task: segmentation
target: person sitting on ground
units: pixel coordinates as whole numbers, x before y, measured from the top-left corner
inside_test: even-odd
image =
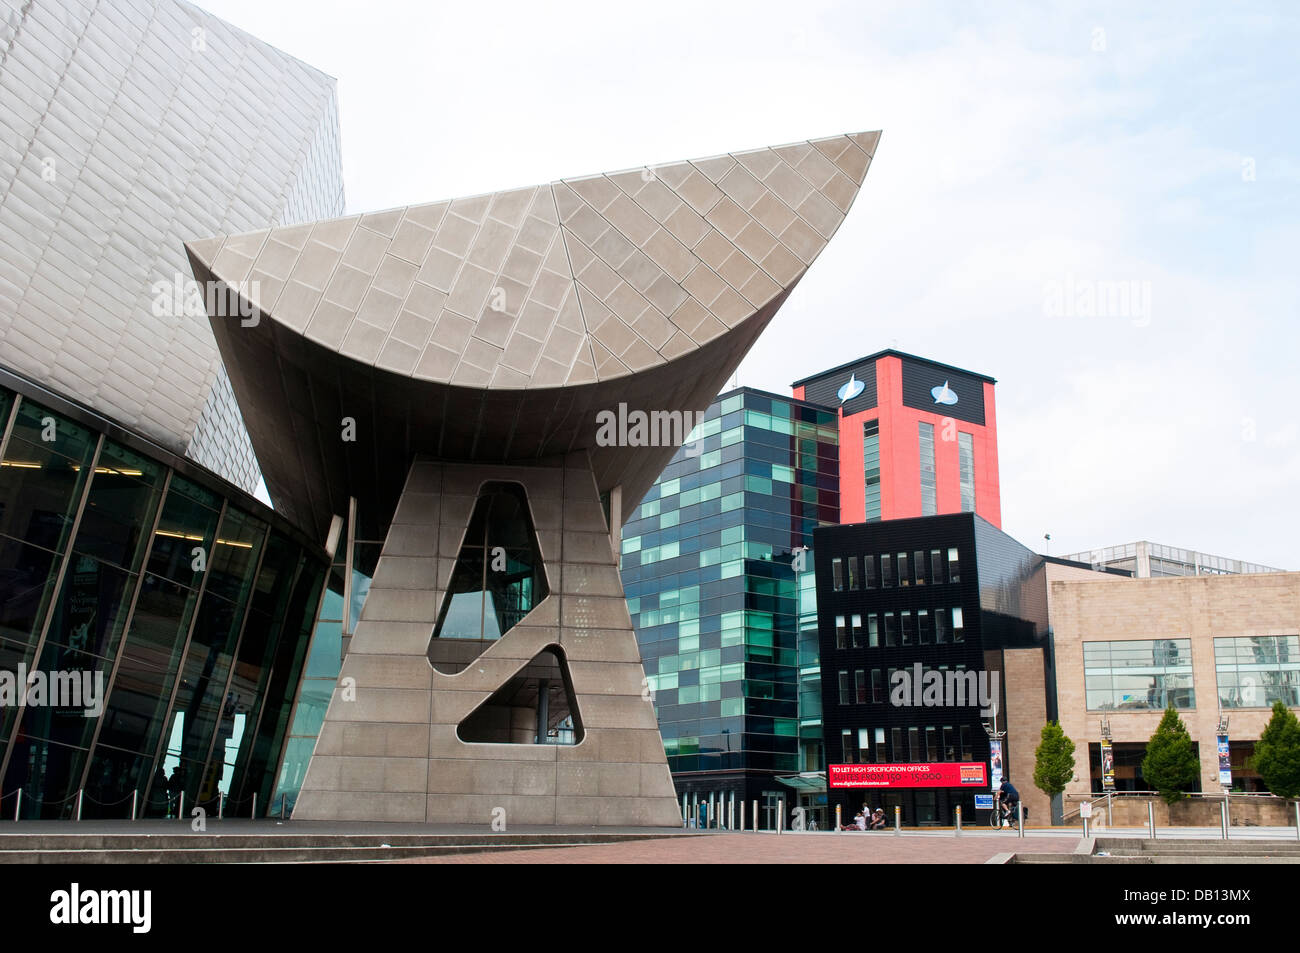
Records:
[[[882,808],[877,808],[872,815],[870,824],[870,828],[874,830],[883,830],[886,826],[885,816]]]
[[[841,828],[842,831],[866,831],[866,817],[862,812],[858,812],[855,816],[854,820],[848,824],[843,825]]]

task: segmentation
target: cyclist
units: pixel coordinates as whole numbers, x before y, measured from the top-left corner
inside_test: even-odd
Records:
[[[998,791],[998,795],[1003,817],[1003,826],[1010,826],[1011,819],[1017,817],[1017,807],[1019,803],[1019,795],[1017,790],[1010,782],[1008,778],[1004,777]]]

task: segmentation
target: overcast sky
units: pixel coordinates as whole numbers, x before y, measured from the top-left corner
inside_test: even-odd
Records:
[[[741,366],[738,383],[785,393],[794,380],[885,346],[996,376],[1004,529],[1033,548],[1059,554],[1144,539],[1300,570],[1300,372],[1300,124],[1300,7],[1289,4],[1167,4],[1167,12],[1135,11],[1132,4],[998,5],[843,2],[637,3],[207,0],[203,7],[338,78],[348,209],[359,212],[847,132],[884,130],[875,160],[847,221]],[[1088,294],[1120,283],[1135,294],[1089,314]]]

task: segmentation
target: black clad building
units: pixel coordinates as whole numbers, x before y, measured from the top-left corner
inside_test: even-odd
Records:
[[[1046,716],[1056,718],[1044,563],[1061,561],[1035,554],[978,516],[970,512],[819,528],[814,537],[824,727],[827,765],[954,762],[989,762],[990,744],[982,702],[991,701],[997,710],[997,730],[1006,731],[1006,652],[1019,649],[1041,652]],[[829,805],[841,805],[846,822],[864,805],[883,807],[892,822],[894,806],[901,807],[903,825],[952,825],[954,808],[960,803],[966,825],[986,821],[987,813],[975,813],[975,794],[990,792],[988,784],[977,788],[917,788],[829,789]],[[932,670],[941,673],[947,692],[922,696],[919,684],[910,700],[897,688]],[[952,691],[958,687],[984,686],[959,698]],[[1011,778],[1023,793],[1031,777]],[[893,679],[896,672],[906,673],[907,681]],[[1003,760],[1011,756],[1004,739]]]

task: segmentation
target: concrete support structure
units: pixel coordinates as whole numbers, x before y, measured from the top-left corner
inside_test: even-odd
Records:
[[[197,280],[236,293],[238,308],[208,314],[276,509],[322,538],[335,517],[356,506],[349,533],[385,542],[294,812],[298,818],[525,824],[680,825],[678,810],[618,571],[616,543],[621,525],[842,222],[866,174],[879,133],[859,133],[260,232],[200,239],[186,245]],[[458,560],[482,558],[492,540],[477,544],[478,558],[461,551],[485,483],[523,488],[542,575],[518,584],[519,603],[503,611],[498,592],[471,639],[460,621],[440,637],[446,599],[474,592],[476,573],[453,584]],[[538,729],[541,708],[566,707],[564,744],[542,744]]]
[[[596,487],[585,452],[531,466],[457,465],[421,461],[413,463],[342,672],[341,685],[354,678],[356,693],[335,692],[295,812],[295,818],[490,823],[499,816],[508,824],[577,824],[680,826],[680,818],[652,706],[643,690],[644,675]],[[527,616],[454,675],[433,667],[444,640],[430,640],[479,490],[484,481],[517,481],[527,494],[551,592]],[[577,744],[473,744],[460,740],[457,726],[542,652],[558,647],[576,698],[581,739]]]

